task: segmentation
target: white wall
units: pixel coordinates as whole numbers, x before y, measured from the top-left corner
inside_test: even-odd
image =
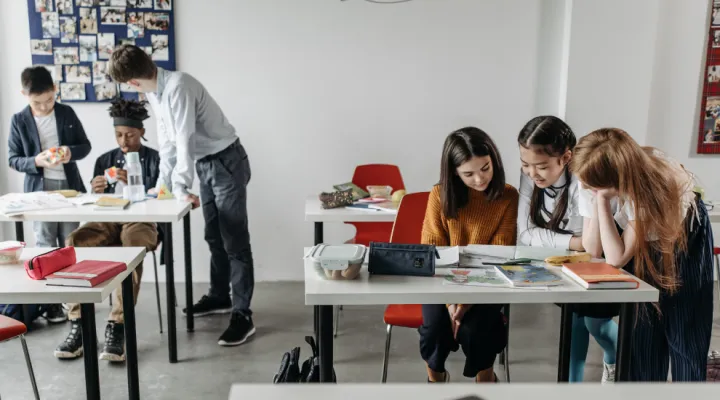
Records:
[[[377,5],[358,0],[214,0],[196,1],[176,0],[178,67],[202,80],[236,127],[250,155],[254,175],[249,188],[249,211],[257,279],[301,279],[301,247],[312,244],[312,225],[303,221],[303,199],[350,179],[355,164],[383,162],[399,164],[409,191],[427,190],[438,180],[441,145],[448,132],[466,125],[480,126],[495,138],[504,156],[509,183],[518,183],[519,165],[515,141],[518,129],[535,114],[537,51],[541,0],[420,0],[398,5]],[[26,8],[24,1],[0,1],[0,24],[13,35],[3,34],[0,43],[4,56],[0,61],[0,83],[11,89],[0,96],[0,126],[9,126],[9,116],[25,105],[16,85],[21,70],[30,63]],[[93,152],[80,165],[87,180],[96,156],[113,146],[112,128],[105,112],[106,105],[80,104],[74,106],[93,144]],[[202,216],[199,211],[193,212],[193,256],[195,280],[208,280],[208,251],[202,237]],[[351,237],[353,229],[343,226],[327,226],[326,241],[340,241]],[[8,182],[7,190],[21,190],[21,176],[2,165],[0,180]],[[178,256],[176,277],[182,278],[182,256]],[[177,235],[176,250],[181,248],[182,235]],[[148,134],[154,140],[154,128]]]

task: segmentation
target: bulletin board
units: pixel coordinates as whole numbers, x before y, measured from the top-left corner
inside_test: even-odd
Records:
[[[701,154],[720,154],[720,0],[714,0],[712,6],[712,11],[710,14],[710,21],[709,36],[707,42],[705,69],[701,102],[698,144],[697,148],[697,152]]]
[[[28,0],[28,10],[32,64],[47,67],[56,82],[58,100],[65,102],[100,102],[109,101],[118,95],[130,99],[137,99],[140,95],[129,86],[113,82],[105,72],[110,55],[115,46],[128,43],[137,45],[147,52],[158,66],[168,70],[175,70],[175,49],[173,0]]]

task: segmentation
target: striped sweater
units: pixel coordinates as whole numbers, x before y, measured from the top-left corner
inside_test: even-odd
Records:
[[[449,219],[445,217],[440,199],[440,186],[436,185],[431,191],[422,230],[422,236],[421,243],[439,246],[463,246],[473,244],[508,245],[516,245],[518,202],[518,192],[513,186],[506,185],[503,193],[499,199],[490,202],[484,193],[468,188],[470,194],[469,203],[459,210],[457,219]]]

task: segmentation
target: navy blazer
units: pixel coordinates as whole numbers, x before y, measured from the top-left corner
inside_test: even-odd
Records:
[[[29,105],[22,111],[12,116],[8,142],[9,166],[19,172],[25,173],[24,186],[24,192],[43,191],[43,169],[35,166],[35,157],[42,151],[39,134]],[[91,145],[80,121],[72,108],[56,102],[54,109],[57,125],[58,137],[60,146],[68,146],[71,152],[71,161],[63,165],[66,177],[70,188],[82,192],[86,191],[85,186],[79,172],[76,161],[85,158],[91,150]]]

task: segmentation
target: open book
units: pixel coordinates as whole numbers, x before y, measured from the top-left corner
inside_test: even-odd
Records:
[[[481,262],[484,260],[491,262],[499,262],[518,259],[528,259],[535,262],[543,262],[546,258],[554,256],[563,256],[573,254],[570,251],[551,248],[524,246],[506,246],[484,245],[469,245],[464,248],[463,254],[464,258],[471,262],[474,261]]]

